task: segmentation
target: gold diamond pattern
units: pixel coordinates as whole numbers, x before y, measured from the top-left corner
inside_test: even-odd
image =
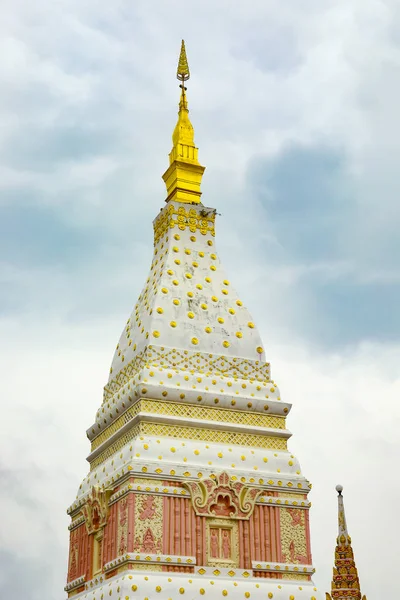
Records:
[[[97,456],[91,463],[91,470],[103,462],[117,451],[121,449],[126,443],[139,435],[151,435],[163,437],[168,437],[229,444],[251,447],[256,447],[283,450],[287,450],[287,441],[283,438],[262,435],[223,431],[184,426],[174,426],[155,423],[148,423],[144,421],[135,426],[115,442]]]
[[[170,416],[176,416],[188,419],[210,420],[212,421],[245,425],[253,427],[262,427],[278,429],[285,429],[285,419],[284,417],[238,410],[199,406],[195,406],[190,404],[167,402],[163,401],[142,399],[129,409],[94,439],[91,446],[92,452],[108,439],[122,427],[127,423],[132,420],[141,412]]]
[[[270,377],[269,363],[254,361],[243,358],[229,357],[198,352],[194,353],[185,350],[148,346],[144,351],[137,354],[104,388],[103,403],[107,402],[143,368],[147,365],[159,368],[184,371],[192,371],[212,375],[239,378],[245,380],[255,380],[261,382],[269,381]]]

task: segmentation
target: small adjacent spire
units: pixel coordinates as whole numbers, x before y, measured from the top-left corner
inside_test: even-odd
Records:
[[[367,600],[365,595],[361,597],[360,585],[351,544],[351,538],[348,533],[344,507],[343,493],[343,486],[337,484],[336,489],[338,493],[338,532],[337,543],[335,551],[335,565],[333,568],[333,576],[331,590],[331,594],[326,593],[326,600]]]
[[[162,176],[167,188],[167,202],[171,200],[186,203],[200,203],[201,192],[200,188],[201,180],[205,169],[198,161],[198,151],[194,143],[194,130],[189,118],[189,113],[185,83],[190,77],[190,72],[186,52],[184,40],[182,41],[177,70],[177,78],[180,82],[181,94],[179,105],[178,120],[172,136],[173,147],[169,155],[170,166]]]

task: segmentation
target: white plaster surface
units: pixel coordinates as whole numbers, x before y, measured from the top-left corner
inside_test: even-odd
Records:
[[[96,421],[87,431],[91,440],[119,416],[138,397],[158,398],[162,394],[168,400],[223,407],[287,415],[292,405],[281,401],[279,389],[270,376],[270,370],[259,333],[253,319],[226,275],[218,257],[212,232],[189,231],[190,218],[186,218],[183,230],[176,226],[165,229],[156,242],[149,277],[120,337],[111,366],[109,380],[105,388],[103,403],[96,415]],[[214,211],[201,205],[186,205],[169,201],[154,222],[165,222],[171,210],[213,215]]]
[[[115,484],[118,479],[127,474],[143,476],[143,473],[154,478],[163,478],[168,474],[168,479],[187,480],[191,477],[197,479],[200,472],[205,478],[213,473],[225,471],[241,480],[252,483],[263,479],[265,485],[270,480],[274,482],[273,487],[284,489],[290,481],[290,491],[309,492],[308,482],[301,473],[299,462],[290,452],[259,448],[250,448],[227,444],[149,436],[142,436],[128,443],[103,463],[91,471],[81,484],[77,498],[81,498],[89,493],[92,486],[102,486],[106,488]],[[172,477],[171,470],[175,473]]]
[[[203,236],[199,231],[191,232],[188,227],[184,230],[175,227],[166,231],[156,244],[149,277],[120,338],[112,363],[111,379],[137,354],[156,339],[161,345],[183,349],[195,348],[201,352],[247,358],[257,361],[264,360],[264,353],[257,350],[263,347],[257,328],[248,325],[254,322],[247,308],[240,304],[240,298],[223,268],[217,254],[214,236],[209,232]],[[170,201],[161,211],[166,213],[171,205],[176,209],[195,210],[198,214],[202,211],[214,211],[201,205],[185,205]],[[196,345],[191,342],[194,337],[199,341]],[[187,315],[192,312],[196,315],[192,319]],[[206,326],[212,330],[206,334]],[[177,323],[175,327],[171,327],[171,322]],[[161,308],[163,313],[157,312],[157,308]],[[154,332],[160,335],[154,339]],[[174,304],[173,300],[178,300],[179,304]],[[222,324],[217,319],[224,319]],[[226,340],[230,345],[224,346]],[[194,295],[189,297],[188,292]]]
[[[243,361],[238,358],[235,364],[236,370],[230,375],[217,370],[218,365],[210,373],[210,365],[191,369],[192,364],[203,360],[203,355],[188,351],[185,357],[187,362],[179,360],[178,353],[157,346],[153,346],[148,349],[146,365],[110,398],[102,404],[96,415],[96,422],[87,430],[88,438],[92,439],[117,418],[138,398],[156,398],[183,403],[264,413],[285,416],[290,412],[291,404],[281,401],[279,389],[274,382],[265,380],[258,372],[258,365]],[[171,354],[165,361],[158,357],[167,353]],[[164,364],[168,361],[175,362],[175,367],[171,364]],[[222,366],[227,365],[227,361],[222,361]],[[209,362],[211,355],[206,355]],[[178,359],[182,366],[177,366]]]
[[[221,575],[214,575],[208,572],[204,575],[182,573],[154,572],[138,572],[110,579],[88,589],[75,597],[80,599],[97,600],[103,600],[110,598],[129,600],[152,600],[156,598],[162,600],[174,600],[178,598],[190,600],[198,600],[208,598],[218,599],[229,598],[239,599],[250,598],[254,600],[266,600],[270,598],[274,600],[322,600],[323,596],[314,586],[313,582],[308,582],[266,579],[261,578],[229,576],[221,571]]]

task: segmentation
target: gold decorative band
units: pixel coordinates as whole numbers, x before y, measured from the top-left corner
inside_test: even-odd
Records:
[[[260,427],[279,429],[285,429],[285,417],[237,410],[192,405],[188,404],[146,399],[142,399],[126,410],[124,414],[119,417],[94,439],[91,445],[91,453],[95,450],[127,423],[133,419],[141,412],[162,415],[183,417],[189,420],[196,419]]]
[[[186,210],[184,206],[177,208],[171,204],[163,210],[154,222],[154,245],[165,234],[168,229],[172,229],[176,227],[183,231],[187,228],[194,234],[197,230],[203,235],[209,233],[215,237],[215,211],[209,210],[204,216],[200,214],[193,208]]]
[[[139,353],[105,386],[104,391],[103,403],[107,402],[127,384],[131,381],[136,374],[145,366],[150,366],[178,372],[191,371],[195,372],[240,379],[247,381],[257,381],[261,383],[266,383],[270,381],[270,364],[259,361],[252,361],[248,359],[217,355],[172,348],[167,348],[150,345]]]
[[[90,464],[91,471],[110,457],[132,439],[142,435],[147,435],[163,437],[187,439],[217,443],[223,443],[244,446],[283,450],[287,450],[287,440],[283,438],[255,434],[251,434],[217,430],[185,426],[178,426],[146,422],[143,421],[133,427],[116,441],[99,454]]]

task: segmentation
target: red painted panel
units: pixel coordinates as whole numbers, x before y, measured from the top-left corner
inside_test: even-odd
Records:
[[[134,524],[135,506],[135,494],[131,493],[128,496],[128,537],[127,546],[128,552],[133,552],[134,548],[135,522]]]

